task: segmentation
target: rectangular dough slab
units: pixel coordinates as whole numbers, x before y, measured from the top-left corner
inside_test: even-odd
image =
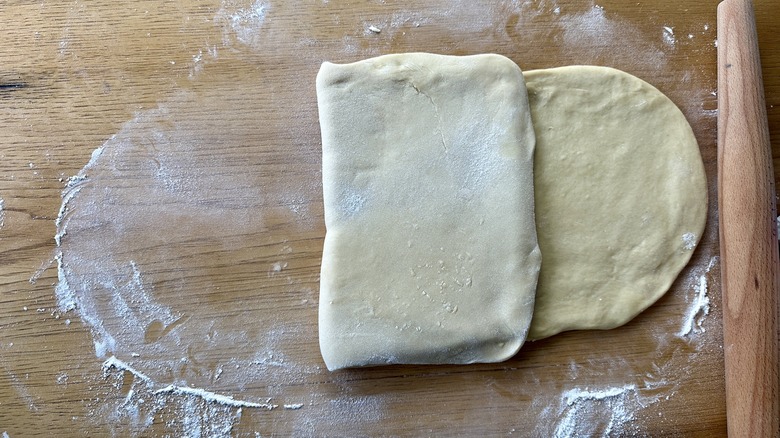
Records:
[[[525,340],[533,309],[535,288],[540,265],[533,211],[533,164],[534,136],[522,72],[511,60],[495,54],[460,57],[415,53],[383,56],[345,65],[323,63],[316,82],[323,146],[323,180],[326,233],[322,259],[319,313],[320,348],[328,369],[398,363],[464,363],[501,361],[515,354]]]

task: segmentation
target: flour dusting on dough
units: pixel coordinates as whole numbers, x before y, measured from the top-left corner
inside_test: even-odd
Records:
[[[690,232],[689,232],[682,234],[683,248],[686,250],[691,250],[695,248],[697,243],[697,238],[695,234]]]

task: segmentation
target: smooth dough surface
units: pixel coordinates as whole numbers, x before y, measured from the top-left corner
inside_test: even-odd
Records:
[[[320,283],[319,331],[321,351],[328,369],[397,363],[464,363],[501,361],[515,354],[524,342],[531,319],[540,260],[533,214],[533,159],[534,135],[522,73],[513,62],[499,55],[451,56],[416,53],[384,56],[344,65],[324,63],[317,77],[317,94],[323,145],[323,186],[326,229]]]
[[[530,339],[541,339],[566,330],[583,329],[608,329],[624,324],[653,303],[664,294],[689,260],[703,232],[707,207],[706,178],[698,145],[691,128],[681,111],[662,93],[642,80],[626,73],[606,67],[572,66],[525,72],[537,143],[535,162],[536,215],[539,244],[544,258],[540,275]]]

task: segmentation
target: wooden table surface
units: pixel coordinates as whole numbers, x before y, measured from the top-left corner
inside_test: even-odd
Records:
[[[426,2],[226,0],[37,2],[9,0],[0,5],[0,282],[0,433],[4,436],[226,436],[516,435],[521,436],[724,436],[725,414],[716,203],[716,1],[483,2],[439,0]],[[516,357],[504,363],[467,366],[398,366],[328,373],[319,355],[316,324],[319,265],[323,234],[319,132],[313,79],[322,61],[347,62],[387,53],[410,51],[464,54],[495,52],[509,56],[525,70],[571,64],[609,65],[641,77],[668,95],[683,111],[695,130],[708,175],[710,202],[707,230],[690,264],[666,296],[628,325],[612,331],[568,333],[526,345]],[[755,2],[774,158],[780,154],[780,1]]]

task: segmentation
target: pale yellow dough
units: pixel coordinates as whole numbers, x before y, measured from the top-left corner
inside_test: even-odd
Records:
[[[626,73],[606,67],[573,66],[525,72],[537,144],[535,161],[536,219],[543,259],[529,339],[541,339],[566,330],[583,329],[607,329],[623,325],[663,295],[689,260],[703,232],[707,208],[706,178],[697,142],[683,114],[665,95],[647,83]]]
[[[326,232],[321,271],[319,323],[320,349],[328,369],[397,363],[462,363],[502,361],[515,354],[525,341],[532,314],[540,257],[534,224],[533,163],[534,136],[522,73],[513,62],[497,54],[459,57],[415,53],[385,56],[345,65],[323,64],[317,78],[317,93],[323,144],[323,183]]]

